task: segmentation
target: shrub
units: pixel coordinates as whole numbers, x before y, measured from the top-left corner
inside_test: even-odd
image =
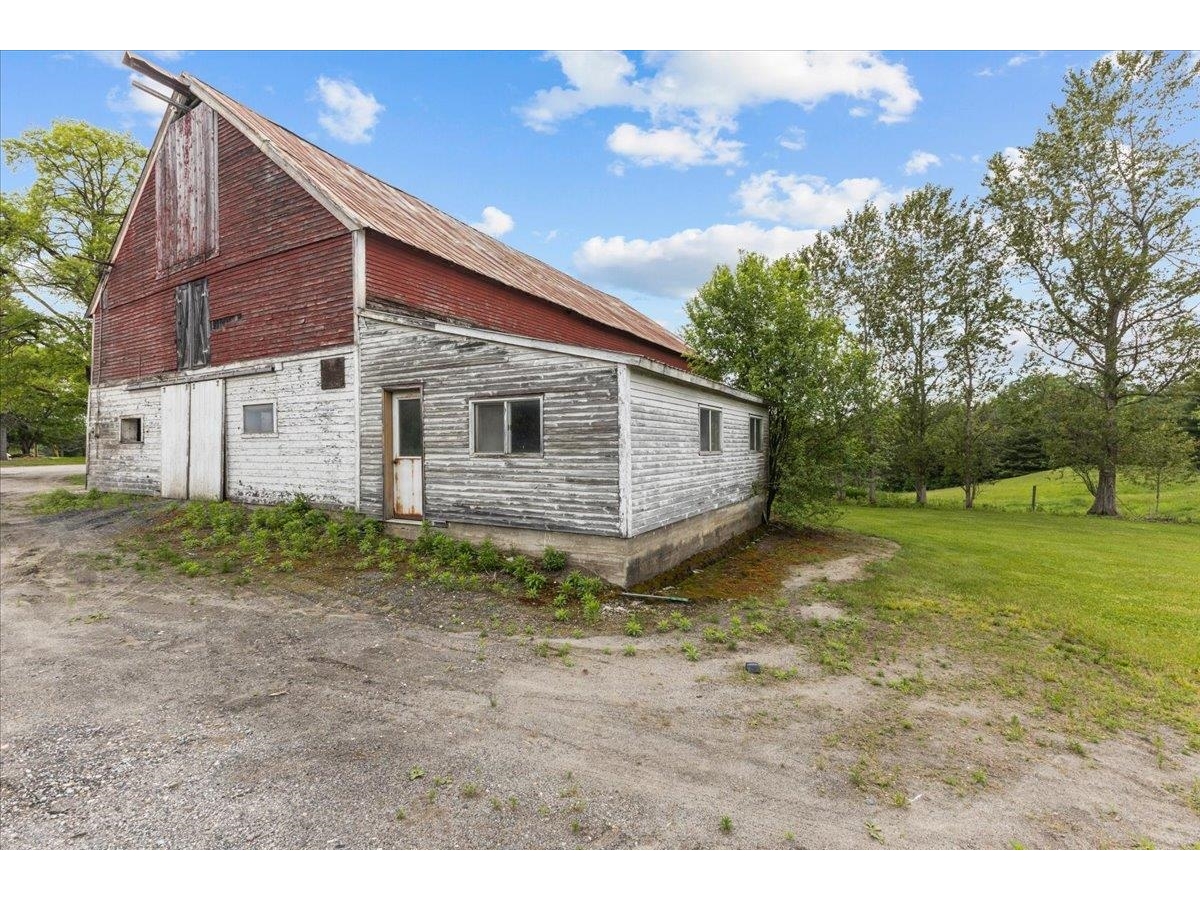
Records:
[[[553,547],[547,546],[543,551],[541,558],[541,566],[544,570],[552,572],[560,571],[565,568],[567,561],[567,557],[565,553]]]
[[[526,591],[526,595],[531,599],[536,599],[541,593],[547,583],[547,577],[539,572],[531,571],[524,576],[523,581]]]
[[[594,622],[599,618],[601,611],[601,603],[598,598],[593,595],[589,594],[584,597],[582,605],[583,616],[586,622]]]

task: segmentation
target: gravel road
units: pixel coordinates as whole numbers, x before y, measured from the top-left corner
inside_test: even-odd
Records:
[[[739,673],[744,656],[733,652],[690,662],[679,651],[678,635],[638,638],[636,656],[623,656],[624,636],[574,641],[567,655],[537,656],[530,639],[457,630],[445,623],[389,614],[327,588],[300,592],[266,582],[237,587],[229,579],[140,574],[105,557],[120,534],[144,522],[148,508],[34,517],[23,508],[29,494],[58,486],[75,467],[0,470],[2,599],[0,603],[0,840],[4,847],[305,847],[881,847],[1126,846],[1143,837],[1169,847],[1200,839],[1200,820],[1182,804],[1174,786],[1200,776],[1192,756],[1161,770],[1149,742],[1131,738],[1108,740],[1083,759],[1058,746],[1011,748],[986,722],[998,712],[990,707],[905,700],[857,675],[823,675],[796,645],[759,645],[758,661],[798,669],[791,680],[750,680]],[[863,750],[847,735],[907,715],[912,735],[887,748],[887,764],[901,768],[911,796],[899,807],[855,786],[850,775]],[[944,773],[987,766],[988,789],[952,787]]]

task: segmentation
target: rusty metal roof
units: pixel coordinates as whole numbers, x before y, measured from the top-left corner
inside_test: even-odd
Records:
[[[192,76],[185,73],[178,76],[202,100],[215,107],[254,142],[283,164],[290,175],[300,181],[348,225],[367,228],[524,292],[566,308],[588,318],[682,355],[688,351],[686,344],[667,329],[619,299],[583,283],[537,259],[515,249],[329,153]]]

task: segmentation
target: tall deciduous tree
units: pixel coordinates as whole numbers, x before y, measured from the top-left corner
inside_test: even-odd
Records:
[[[925,504],[928,478],[939,454],[934,440],[936,403],[946,389],[947,354],[951,347],[954,321],[947,298],[956,269],[952,261],[960,234],[957,208],[948,189],[927,185],[882,212],[872,204],[849,214],[843,223],[821,236],[805,255],[814,269],[821,294],[829,299],[856,328],[861,341],[878,358],[883,379],[889,385],[898,413],[895,424],[894,459],[908,472],[915,485],[918,504]]]
[[[1091,402],[1098,441],[1095,478],[1084,478],[1095,497],[1090,514],[1118,515],[1116,472],[1127,450],[1121,442],[1121,406],[1164,391],[1200,366],[1200,326],[1196,300],[1200,289],[1200,244],[1194,218],[1200,206],[1200,142],[1180,136],[1200,105],[1200,63],[1185,55],[1123,52],[1100,59],[1088,70],[1067,73],[1063,102],[1053,107],[1046,127],[1018,154],[998,154],[989,161],[987,202],[993,207],[1013,258],[1034,290],[1021,315],[1027,332],[1039,350],[1062,367]]]
[[[995,234],[979,210],[964,202],[947,210],[944,223],[954,237],[949,251],[944,299],[951,330],[945,355],[946,387],[950,400],[950,413],[941,425],[945,444],[944,465],[958,475],[964,494],[964,508],[973,508],[979,483],[994,462],[998,436],[998,420],[987,412],[987,404],[1001,388],[1013,358],[1008,340],[1011,323],[1012,302],[1003,282],[1003,252],[998,248]]]
[[[846,332],[838,316],[815,300],[806,267],[792,255],[771,262],[759,253],[744,253],[735,267],[721,265],[686,305],[689,318],[683,333],[693,352],[690,364],[700,374],[763,397],[768,413],[764,519],[769,519],[778,499],[803,517],[828,506],[840,460],[839,417]]]
[[[110,131],[82,121],[58,120],[49,129],[31,129],[20,136],[0,141],[8,166],[15,171],[29,164],[34,169],[34,180],[26,191],[3,194],[0,200],[0,274],[6,292],[37,308],[59,333],[76,358],[81,377],[90,355],[90,328],[84,314],[104,268],[146,156],[146,149],[130,135]]]

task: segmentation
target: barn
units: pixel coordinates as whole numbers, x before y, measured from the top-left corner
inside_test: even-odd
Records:
[[[766,416],[759,398],[689,372],[686,347],[678,337],[623,302],[504,244],[326,152],[191,75],[167,72],[129,55],[128,64],[154,81],[171,100],[93,303],[93,361],[88,416],[88,486],[99,489],[272,505],[302,494],[324,507],[356,509],[404,535],[424,522],[460,537],[532,553],[553,545],[615,584],[632,585],[755,526],[761,518]]]

